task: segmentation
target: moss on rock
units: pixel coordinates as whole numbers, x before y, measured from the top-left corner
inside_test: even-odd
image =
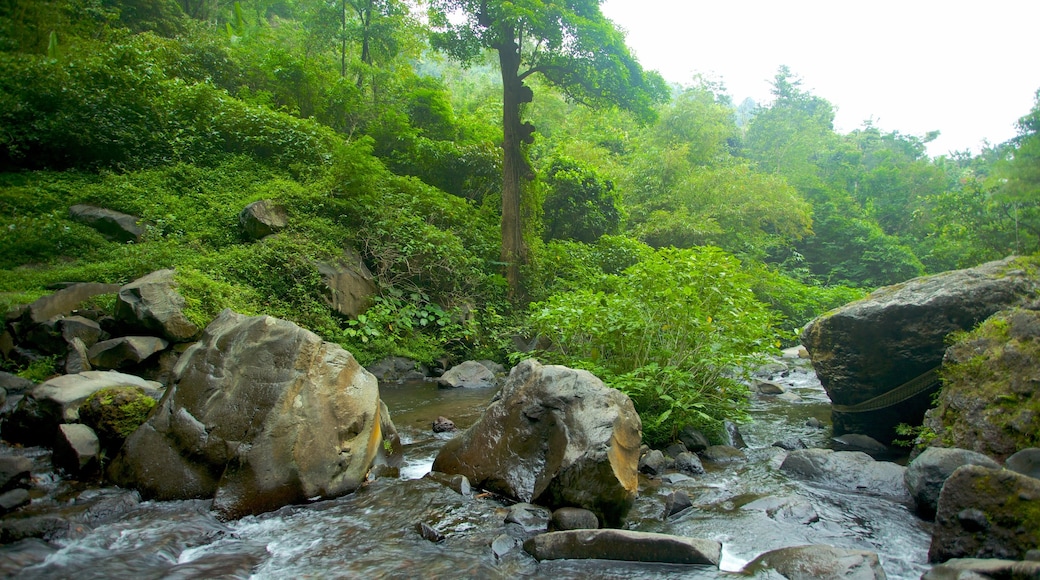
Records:
[[[79,411],[80,420],[96,432],[104,448],[110,450],[116,450],[147,418],[156,403],[155,399],[145,394],[144,390],[138,387],[112,387],[97,391],[82,404]]]

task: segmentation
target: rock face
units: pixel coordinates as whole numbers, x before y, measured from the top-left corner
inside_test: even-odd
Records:
[[[899,501],[909,502],[910,498],[904,483],[905,468],[895,463],[876,461],[865,453],[852,451],[835,451],[827,449],[807,449],[791,451],[780,467],[781,471],[797,477],[814,481],[829,488],[890,497]]]
[[[449,388],[489,388],[497,385],[497,379],[492,371],[483,364],[475,361],[466,361],[450,369],[437,379],[437,383],[441,386]]]
[[[607,387],[591,373],[559,366],[545,366],[528,359],[513,368],[497,400],[491,403],[476,424],[444,446],[434,461],[433,470],[466,475],[477,486],[526,502],[533,502],[553,508],[572,506],[590,509],[608,526],[618,526],[635,499],[638,486],[637,470],[641,437],[641,424],[630,399],[619,391]]]
[[[837,580],[849,579],[864,580],[883,580],[887,577],[881,565],[877,554],[869,551],[842,549],[824,545],[809,545],[784,548],[768,552],[756,558],[744,568],[744,573],[748,575],[762,571],[771,570],[788,579]]]
[[[948,349],[943,370],[945,385],[938,398],[936,408],[929,411],[924,422],[936,435],[933,443],[973,450],[1001,460],[1024,448],[1040,445],[1040,359],[1040,311],[1016,309],[998,313]]]
[[[141,218],[113,210],[82,204],[70,206],[69,210],[70,218],[74,221],[81,223],[97,231],[108,240],[124,243],[129,242],[139,242],[146,231],[140,224]]]
[[[367,308],[370,300],[377,290],[373,276],[358,254],[354,250],[347,249],[339,259],[317,265],[319,271],[324,278],[325,284],[330,292],[326,298],[331,308],[348,317],[355,317]]]
[[[524,549],[538,560],[569,559],[601,559],[678,564],[698,564],[718,566],[721,558],[721,542],[662,534],[621,530],[572,530],[541,534],[525,541]]]
[[[940,493],[945,482],[955,470],[963,465],[973,464],[997,470],[1001,466],[986,455],[966,450],[933,447],[925,450],[908,465],[905,475],[905,479],[908,489],[916,504],[918,513],[926,519],[934,519]]]
[[[1040,544],[1040,481],[1005,469],[991,469],[974,465],[966,465],[956,470],[946,482],[940,495],[929,555],[930,562],[941,562],[954,558],[999,558],[1017,560],[1023,559],[1028,551],[1033,550]]]
[[[172,342],[185,342],[193,340],[200,334],[201,330],[184,315],[185,299],[176,291],[177,285],[174,279],[174,271],[167,269],[153,272],[122,287],[119,291],[114,314],[116,318],[132,327],[155,333]]]
[[[1035,297],[1040,287],[1040,280],[1028,271],[1030,267],[1010,258],[971,269],[954,271],[914,279],[901,284],[882,288],[863,299],[826,314],[810,323],[802,334],[802,341],[811,355],[813,365],[834,406],[832,414],[835,435],[861,432],[889,445],[895,436],[894,427],[901,423],[919,425],[936,388],[932,387],[906,400],[877,401],[889,405],[879,409],[863,412],[851,410],[939,367],[946,348],[944,340],[950,332],[970,329],[997,311],[1022,303]]]
[[[201,341],[188,349],[177,364],[173,384],[147,422],[131,435],[112,464],[108,475],[119,484],[138,488],[145,497],[161,499],[214,498],[214,508],[223,518],[235,518],[317,498],[336,497],[356,490],[383,449],[382,406],[375,378],[360,367],[350,353],[291,323],[266,316],[248,317],[225,310],[209,325]]]
[[[239,223],[246,238],[250,240],[257,240],[276,233],[287,227],[288,223],[288,215],[285,207],[270,200],[259,200],[248,205],[239,213]]]

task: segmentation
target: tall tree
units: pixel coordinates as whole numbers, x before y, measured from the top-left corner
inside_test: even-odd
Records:
[[[505,264],[511,297],[517,298],[520,284],[519,267],[524,258],[523,231],[521,213],[522,181],[533,178],[533,172],[524,155],[523,145],[533,142],[534,126],[523,121],[521,106],[533,100],[533,91],[523,83],[530,75],[539,74],[573,100],[590,105],[615,105],[631,110],[648,119],[653,117],[652,105],[666,97],[667,91],[663,79],[655,73],[647,74],[627,49],[623,35],[600,11],[600,0],[430,0],[430,23],[434,30],[433,45],[464,64],[474,62],[485,49],[497,52],[502,80],[503,108],[502,260]]]

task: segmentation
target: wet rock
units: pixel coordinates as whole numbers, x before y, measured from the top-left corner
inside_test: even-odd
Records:
[[[985,580],[997,578],[1018,579],[1033,579],[1040,578],[1040,562],[990,559],[963,558],[965,559],[953,559],[933,567],[922,576],[920,580]]]
[[[236,518],[318,498],[334,498],[358,489],[383,446],[383,413],[375,378],[360,367],[350,353],[287,321],[265,316],[248,317],[225,310],[209,325],[201,341],[188,349],[177,364],[174,383],[146,422],[129,437],[107,473],[119,485],[137,488],[148,498],[163,499],[214,498],[213,508],[223,519]]]
[[[501,534],[494,539],[491,545],[492,551],[496,558],[500,559],[517,549],[522,545],[522,540],[507,534]]]
[[[678,564],[698,564],[718,566],[721,556],[721,543],[713,541],[671,535],[611,529],[579,530],[545,533],[524,541],[524,549],[539,561],[558,559],[601,559]]]
[[[976,465],[966,465],[959,468],[946,480],[939,497],[929,556],[930,562],[941,562],[955,558],[976,558],[1021,559],[1040,544],[1040,480],[1005,469],[991,469]]]
[[[497,386],[498,381],[494,373],[482,364],[475,361],[466,361],[450,369],[437,379],[438,386],[449,388],[489,388]]]
[[[791,451],[780,467],[782,471],[792,476],[816,482],[825,487],[846,491],[852,491],[890,497],[898,501],[911,502],[910,498],[904,482],[905,467],[889,462],[876,461],[865,453],[854,451],[835,451],[827,449],[807,449]]]
[[[870,436],[852,433],[834,437],[832,441],[833,448],[837,451],[860,451],[868,454],[874,457],[883,456],[890,453],[890,449]]]
[[[55,466],[75,477],[91,476],[98,468],[98,463],[101,447],[98,437],[90,427],[82,424],[64,424],[59,426],[58,433],[53,446],[54,450],[53,459]]]
[[[1018,452],[1007,458],[1005,465],[1008,469],[1027,476],[1040,479],[1040,448],[1027,448]]]
[[[261,200],[249,204],[239,213],[239,224],[246,239],[253,241],[276,233],[286,228],[288,224],[288,214],[284,206],[271,200]]]
[[[666,519],[687,509],[693,506],[692,500],[684,491],[673,491],[666,496],[665,501],[665,506],[663,518]]]
[[[17,488],[28,488],[31,484],[31,471],[33,467],[32,461],[25,457],[13,455],[4,455],[0,457],[0,491],[7,491]]]
[[[938,388],[928,389],[894,406],[867,412],[844,412],[839,408],[866,402],[941,365],[946,348],[945,337],[954,331],[970,329],[996,312],[1034,298],[1039,285],[1036,276],[1017,266],[1010,258],[969,269],[945,272],[878,289],[865,298],[842,307],[810,322],[802,334],[802,341],[810,353],[816,373],[835,406],[832,415],[835,434],[864,433],[887,445],[896,437],[895,428],[900,423],[919,425],[931,403],[931,396]]]
[[[817,429],[821,429],[826,428],[822,421],[815,417],[811,417],[807,419],[805,425],[812,428]]]
[[[704,474],[705,470],[699,457],[691,452],[687,451],[679,454],[675,459],[675,463],[674,468],[681,472],[686,474],[699,475]]]
[[[671,473],[666,473],[660,477],[661,482],[668,485],[672,485],[692,481],[692,477],[683,473],[673,472]]]
[[[637,467],[641,436],[641,424],[630,399],[619,391],[607,387],[590,373],[559,366],[545,366],[528,359],[513,369],[497,400],[493,401],[474,425],[444,446],[434,461],[434,470],[467,475],[474,485],[522,501],[533,501],[552,508],[570,506],[591,509],[606,525],[618,525],[633,503],[638,487]]]
[[[80,407],[79,414],[81,422],[94,430],[104,449],[114,454],[128,437],[144,422],[156,404],[156,400],[146,394],[144,390],[138,387],[112,387],[100,390],[88,397]]]
[[[58,426],[63,423],[74,423],[79,421],[79,408],[86,399],[99,390],[116,386],[140,387],[155,398],[161,395],[161,385],[135,376],[113,371],[90,371],[72,375],[65,375],[54,378],[34,387],[21,401],[3,425],[4,438],[14,442],[31,445],[50,445],[56,435]]]
[[[679,439],[686,447],[690,452],[699,453],[711,445],[708,438],[701,432],[690,426],[686,426],[679,432]]]
[[[415,527],[418,534],[425,540],[436,543],[442,542],[446,537],[444,534],[431,525],[424,522],[418,522]]]
[[[21,488],[17,488],[1,493],[0,494],[0,514],[7,513],[31,503],[31,498],[29,490]]]
[[[808,447],[802,439],[792,437],[794,438],[789,438],[779,441],[773,443],[772,446],[790,451],[798,449],[807,449]]]
[[[419,362],[402,357],[387,357],[365,369],[372,374],[382,383],[417,381],[426,379],[429,375],[428,369]]]
[[[814,523],[820,520],[818,513],[812,505],[805,499],[793,496],[774,497],[772,496],[759,499],[743,505],[741,509],[763,511],[767,516],[777,521],[806,525]]]
[[[941,490],[945,482],[955,470],[963,465],[973,464],[995,469],[1000,468],[999,464],[987,456],[969,450],[931,447],[920,454],[908,465],[905,474],[905,482],[919,514],[926,519],[934,518]]]
[[[759,379],[761,380],[756,380],[752,388],[757,393],[761,395],[780,395],[787,391],[781,384],[774,381]]]
[[[81,223],[95,230],[108,240],[120,243],[140,242],[145,232],[145,228],[141,225],[142,218],[112,210],[84,204],[77,204],[69,208],[70,220]]]
[[[675,461],[667,457],[659,450],[651,450],[639,459],[639,471],[649,475],[661,475],[667,470],[674,466]]]
[[[712,445],[701,452],[702,459],[709,462],[719,464],[726,464],[746,461],[746,457],[743,451],[732,446],[726,445]]]
[[[567,507],[556,509],[552,514],[550,524],[550,530],[557,531],[562,531],[584,529],[599,529],[599,521],[595,514],[589,510],[579,508]]]
[[[681,453],[685,453],[689,451],[686,447],[682,442],[675,442],[663,450],[664,454],[668,457],[674,459],[678,457]]]
[[[0,577],[9,578],[17,577],[22,570],[31,566],[44,562],[48,557],[57,552],[58,548],[42,540],[32,538],[5,545],[0,545]]]
[[[726,436],[726,444],[737,449],[744,449],[748,447],[737,425],[729,420],[724,421],[724,428]]]
[[[550,511],[543,507],[527,503],[519,503],[509,507],[509,511],[505,519],[505,523],[510,523],[517,524],[525,534],[546,532],[548,530],[552,515]]]
[[[425,479],[429,479],[437,482],[464,496],[469,496],[472,492],[472,487],[467,477],[457,474],[447,474],[435,471],[431,471],[424,476]]]
[[[147,336],[126,336],[99,342],[88,350],[88,358],[91,366],[104,370],[114,370],[134,367],[168,347],[168,342],[160,338]]]
[[[438,433],[454,432],[458,430],[456,425],[453,421],[442,416],[438,416],[436,420],[433,422],[432,427],[433,432]]]
[[[772,571],[790,579],[820,580],[869,579],[884,580],[886,576],[877,554],[869,551],[844,549],[823,545],[810,545],[784,548],[768,552],[759,556],[744,568],[743,573],[749,575],[767,571]]]
[[[172,342],[188,342],[197,338],[202,330],[184,315],[185,299],[178,293],[174,270],[166,269],[153,272],[122,287],[118,293],[114,313],[116,319],[130,328],[156,334]]]
[[[328,291],[326,300],[330,307],[344,316],[355,317],[364,312],[377,290],[374,277],[356,251],[347,247],[337,259],[316,264]]]

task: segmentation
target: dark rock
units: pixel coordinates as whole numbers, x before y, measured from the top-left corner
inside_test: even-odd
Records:
[[[671,535],[611,529],[581,530],[554,532],[539,535],[524,541],[524,549],[539,561],[558,559],[602,559],[679,564],[698,564],[718,566],[721,556],[721,543],[713,541]]]
[[[416,361],[402,357],[387,357],[365,369],[375,376],[380,383],[415,381],[424,380],[429,376],[429,372],[424,365]]]
[[[779,395],[787,391],[781,384],[773,381],[765,380],[756,380],[752,387],[755,392],[761,395]]]
[[[737,425],[729,420],[724,421],[724,428],[726,435],[726,444],[737,449],[744,449],[748,447]]]
[[[67,342],[62,335],[60,328],[61,319],[56,317],[28,328],[21,342],[21,346],[26,346],[36,351],[49,355],[63,355],[67,348]]]
[[[895,428],[900,423],[920,425],[937,386],[926,390],[896,405],[875,411],[851,412],[840,410],[873,399],[940,366],[946,349],[945,339],[951,332],[970,329],[997,311],[1022,303],[1037,294],[1038,280],[1009,259],[982,265],[973,269],[953,271],[914,279],[904,283],[876,290],[867,297],[831,312],[811,322],[802,334],[802,340],[811,355],[814,368],[835,407],[832,416],[835,434],[863,433],[887,445],[896,437]]]
[[[525,534],[547,532],[551,520],[552,514],[549,510],[543,507],[527,503],[520,503],[510,506],[509,511],[505,519],[505,523],[511,523],[519,525]]]
[[[416,524],[416,530],[423,539],[436,543],[442,542],[446,538],[444,534],[432,526],[424,522],[420,522]]]
[[[88,358],[91,366],[104,370],[110,370],[132,368],[165,349],[169,343],[161,338],[147,336],[126,336],[99,342],[88,350]]]
[[[689,452],[699,453],[711,445],[706,436],[691,426],[686,426],[679,432],[679,439],[686,447]]]
[[[827,449],[792,450],[782,464],[780,469],[789,475],[816,482],[825,487],[846,491],[853,491],[889,497],[896,500],[909,503],[910,498],[904,483],[904,467],[890,462],[876,461],[865,453],[852,451],[835,451]]]
[[[699,457],[692,452],[686,451],[678,455],[675,459],[675,469],[683,473],[695,475],[706,473]]]
[[[160,499],[214,498],[213,509],[224,519],[269,511],[287,504],[340,496],[358,489],[382,448],[383,410],[375,378],[359,366],[350,353],[287,321],[265,316],[247,317],[225,310],[209,325],[201,341],[187,350],[177,365],[175,381],[148,420],[128,438],[107,473],[119,485],[138,488],[145,497]]]
[[[930,562],[941,562],[955,558],[994,558],[1019,560],[1040,543],[1040,481],[1005,469],[992,469],[976,465],[966,465],[959,468],[946,480],[939,497],[929,556]]]
[[[809,417],[811,418],[807,419],[805,425],[812,428],[817,429],[822,429],[826,427],[818,418],[814,417]]]
[[[1026,448],[1007,458],[1005,465],[1008,469],[1027,476],[1040,479],[1040,448]]]
[[[116,293],[119,289],[119,285],[111,284],[89,283],[79,283],[40,298],[29,305],[25,313],[25,318],[29,324],[41,324],[56,317],[68,315],[74,311],[85,301],[100,295]]]
[[[119,290],[114,314],[116,319],[133,328],[156,334],[172,342],[187,342],[196,339],[202,331],[184,315],[185,299],[178,293],[174,270],[166,269],[153,272],[124,286]]]
[[[668,485],[672,485],[692,481],[692,477],[683,473],[673,472],[671,473],[666,473],[660,477],[661,482]]]
[[[450,369],[437,379],[438,385],[448,388],[489,388],[497,386],[498,381],[494,373],[482,364],[475,361],[466,361]]]
[[[522,544],[522,540],[506,534],[501,534],[495,538],[491,545],[492,551],[496,558],[501,558],[520,547]]]
[[[771,446],[776,447],[790,451],[798,449],[807,449],[808,447],[802,439],[798,438],[789,438],[775,442]]]
[[[528,359],[513,369],[498,398],[490,404],[475,424],[443,447],[433,463],[434,470],[467,475],[474,485],[522,501],[533,502],[553,508],[569,506],[589,509],[608,525],[618,525],[634,501],[638,486],[637,466],[641,437],[641,424],[630,399],[619,391],[607,387],[590,373],[559,366],[545,366]]]
[[[32,389],[36,384],[29,380],[10,373],[0,371],[0,388],[3,388],[7,394],[21,394]]]
[[[1040,562],[992,559],[963,558],[965,559],[953,559],[933,567],[922,576],[920,580],[986,580],[999,578],[1008,579],[1035,579],[1040,578]]]
[[[29,488],[31,484],[31,472],[33,465],[31,460],[25,457],[12,455],[2,455],[0,458],[0,491],[8,491],[17,488]]]
[[[285,207],[271,200],[259,200],[248,205],[239,213],[239,224],[247,240],[257,240],[276,233],[286,228],[288,224],[288,215]]]
[[[700,454],[703,460],[713,463],[720,464],[725,464],[746,461],[746,457],[743,451],[732,446],[726,445],[712,445],[707,448]]]
[[[673,491],[666,496],[665,501],[665,507],[663,517],[666,519],[687,509],[693,506],[692,500],[684,491]]]
[[[59,426],[58,433],[53,446],[53,459],[55,466],[75,477],[81,477],[93,475],[97,471],[99,466],[98,462],[101,448],[99,439],[91,428],[82,424],[64,424]]]
[[[58,548],[42,540],[35,538],[31,538],[5,545],[0,545],[0,577],[7,578],[15,578],[25,569],[44,562],[48,557],[57,552]]]
[[[464,496],[469,496],[472,492],[472,487],[467,477],[455,473],[454,475],[431,471],[424,476],[424,479],[429,479],[437,482]]]
[[[80,405],[79,414],[81,422],[94,430],[104,449],[114,454],[128,437],[144,422],[156,404],[156,400],[146,394],[144,390],[138,387],[128,387],[124,386],[101,389],[90,396]]]
[[[919,514],[926,519],[934,518],[941,490],[945,482],[954,471],[963,465],[973,464],[995,469],[1001,466],[987,456],[969,450],[932,447],[926,449],[909,464],[905,473],[905,482],[910,493],[915,502]]]
[[[670,445],[665,449],[663,451],[666,456],[675,459],[681,454],[689,451],[685,445],[681,442],[677,442]]]
[[[458,429],[454,422],[442,416],[438,416],[436,420],[433,422],[432,427],[433,432],[437,433],[454,432],[458,430]]]
[[[26,489],[20,488],[16,488],[5,492],[0,493],[0,514],[7,513],[19,508],[31,504],[31,499],[30,492]]]
[[[883,580],[887,577],[882,568],[877,554],[869,551],[844,549],[823,545],[809,545],[777,549],[763,554],[744,567],[743,574],[750,575],[761,572],[772,571],[790,579],[837,580],[847,579],[866,580],[872,579]]]
[[[832,438],[832,445],[835,451],[860,451],[868,454],[874,457],[883,456],[891,453],[890,448],[871,437],[866,435],[855,433],[851,433]]]
[[[80,339],[85,347],[89,348],[99,341],[102,336],[103,332],[100,326],[96,321],[78,315],[63,318],[60,325],[62,337],[67,341],[71,341],[76,338]]]
[[[763,511],[769,517],[777,521],[807,525],[819,521],[819,516],[813,505],[803,498],[796,496],[775,497],[771,496],[753,501],[742,506],[743,510],[756,510]]]
[[[349,317],[356,317],[368,307],[369,302],[377,290],[373,276],[358,254],[351,249],[345,249],[343,253],[338,259],[317,264],[318,270],[323,277],[328,293],[326,300],[330,307],[342,314]]]
[[[651,475],[661,475],[667,470],[673,467],[675,462],[671,459],[667,457],[659,450],[651,450],[640,458],[639,463],[639,471]]]
[[[141,224],[141,218],[131,215],[112,210],[83,204],[79,204],[69,207],[70,218],[74,221],[85,225],[97,231],[108,240],[121,243],[134,242],[140,242],[146,230]]]
[[[564,507],[556,510],[552,513],[550,524],[550,529],[554,531],[562,531],[582,529],[599,529],[599,520],[594,513],[585,509],[569,507]]]
[[[78,337],[73,337],[68,344],[68,349],[64,366],[65,374],[76,374],[93,370],[89,360],[89,353],[87,348],[83,341]]]

